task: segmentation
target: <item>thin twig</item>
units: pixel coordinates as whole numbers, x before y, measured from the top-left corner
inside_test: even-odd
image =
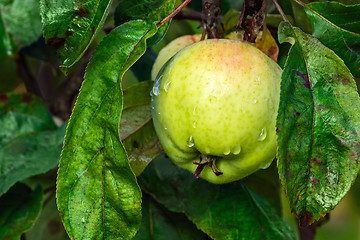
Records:
[[[52,185],[48,187],[43,190],[44,195],[45,194],[53,191],[56,191],[56,185]]]
[[[191,2],[191,0],[186,0],[177,8],[169,15],[163,19],[158,23],[157,22],[157,26],[158,28],[165,24],[167,22],[181,11],[187,4]]]
[[[242,24],[243,18],[244,20],[245,12],[245,1],[242,6],[240,17],[239,16],[238,22],[235,28],[238,29],[240,29]]]
[[[45,207],[53,198],[56,194],[56,191],[53,191],[49,192],[49,194],[47,198],[43,201],[43,207]]]
[[[289,23],[292,28],[292,26],[290,22],[287,18],[281,7],[278,3],[277,0],[272,0],[272,1],[280,14],[284,20],[285,21]]]

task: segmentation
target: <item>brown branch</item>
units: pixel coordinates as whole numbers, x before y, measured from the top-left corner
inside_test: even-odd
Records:
[[[76,69],[63,84],[64,85],[59,86],[49,105],[50,110],[55,116],[59,117],[64,120],[69,119],[72,111],[74,100],[80,89],[83,79],[87,65],[92,54],[93,50],[89,48],[85,53],[79,62],[78,66]]]
[[[244,36],[244,40],[248,41],[249,42],[255,42],[255,40],[257,36],[262,28],[264,23],[267,3],[267,0],[257,1],[259,0],[245,0],[242,7],[242,11],[236,27],[244,29],[245,33]]]
[[[202,13],[198,11],[192,10],[181,10],[174,18],[174,19],[181,20],[194,20],[201,21],[202,19]]]
[[[219,0],[202,0],[202,22],[203,30],[202,39],[204,39],[205,35],[206,32],[208,39],[213,39],[213,38],[217,39],[219,38],[218,27],[218,18],[220,11],[219,4]]]

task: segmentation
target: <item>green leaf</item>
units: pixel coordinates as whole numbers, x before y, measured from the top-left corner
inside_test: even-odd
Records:
[[[262,169],[250,175],[243,179],[243,181],[246,185],[248,187],[254,192],[260,196],[266,199],[277,211],[280,216],[282,209],[282,205],[280,197],[280,188],[281,186],[278,174],[278,170],[276,165],[276,161],[273,161],[270,166],[266,169]]]
[[[323,2],[321,3],[313,3],[306,6],[305,10],[311,22],[313,30],[313,36],[317,38],[326,46],[334,51],[338,56],[342,58],[355,77],[360,77],[360,5],[347,6],[336,2]]]
[[[44,173],[55,167],[59,160],[63,139],[65,134],[66,124],[59,128],[55,126],[45,104],[37,97],[25,94],[0,94],[0,126],[4,126],[0,134],[0,157],[1,161],[0,168],[0,195],[5,192],[14,184],[29,177]]]
[[[28,240],[70,240],[64,228],[56,206],[55,195],[51,195],[54,193],[50,192],[43,202],[43,208],[39,216],[34,225],[30,230],[25,233],[25,239]]]
[[[2,19],[2,15],[0,11],[0,55],[9,55],[13,54],[14,50],[13,51],[14,45],[11,38],[10,38],[8,33],[7,33]]]
[[[162,155],[152,161],[139,178],[139,182],[143,190],[149,193],[157,201],[165,206],[172,211],[185,213],[190,220],[195,223],[197,227],[214,239],[290,239],[296,239],[294,231],[284,222],[272,205],[268,203],[265,199],[254,193],[241,181],[222,185],[217,185],[211,184],[201,179],[195,179],[192,173],[175,166],[166,156]]]
[[[17,184],[10,189],[7,193],[0,198],[0,239],[13,240],[20,240],[21,235],[26,231],[32,227],[41,210],[42,198],[43,194],[42,189],[39,185],[33,192],[30,188],[23,184]]]
[[[150,106],[151,101],[150,92],[153,87],[153,81],[145,81],[129,88],[124,91],[124,101],[123,114],[120,123],[120,137],[128,154],[131,167],[136,176],[140,175],[153,158],[160,154],[163,150],[161,146],[153,125]]]
[[[120,86],[120,80],[126,70],[146,51],[146,39],[152,36],[157,30],[156,25],[140,20],[127,22],[113,30],[98,46],[89,62],[79,96],[69,122],[59,168],[57,186],[57,201],[64,225],[70,237],[76,239],[131,239],[137,230],[141,220],[141,193],[134,175],[130,168],[126,153],[120,141],[119,134],[119,125],[122,108],[122,94]]]
[[[63,70],[72,67],[81,57],[89,46],[96,34],[101,29],[108,14],[109,8],[111,6],[112,0],[79,0],[75,1],[71,0],[64,0],[60,1],[56,0],[40,0],[40,11],[43,27],[44,36],[47,44],[57,49],[62,65]]]
[[[158,22],[167,16],[172,12],[174,8],[174,4],[175,0],[121,0],[116,9],[114,17],[116,26],[132,20],[143,19],[149,22]],[[154,45],[161,40],[166,32],[170,22],[169,20],[168,22],[158,29],[158,31],[153,37],[149,39],[148,44],[150,46]]]
[[[10,40],[6,40],[6,45],[9,52],[6,54],[10,55],[15,48],[15,46],[9,41],[13,41],[18,48],[29,45],[38,39],[41,35],[42,31],[40,18],[39,5],[39,0],[11,0],[7,1],[0,2],[0,13],[6,34],[12,39]]]
[[[332,210],[344,196],[357,176],[359,170],[360,144],[360,100],[353,77],[341,59],[311,35],[304,33],[298,28],[293,28],[288,24],[283,22],[279,27],[279,40],[281,44],[286,41],[292,44],[282,75],[280,103],[277,120],[278,138],[278,162],[279,174],[290,202],[291,207],[299,218],[301,225],[306,226]]]
[[[142,217],[143,215],[141,226],[139,231],[133,240],[147,240],[151,239],[162,240],[185,240],[202,239],[206,239],[205,234],[198,230],[194,224],[188,220],[184,214],[171,212],[165,208],[155,202],[151,197],[146,194],[143,194],[142,213]]]

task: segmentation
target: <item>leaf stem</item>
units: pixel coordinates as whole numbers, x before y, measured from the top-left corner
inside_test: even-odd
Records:
[[[317,229],[323,225],[324,223],[328,222],[330,218],[330,214],[328,212],[325,216],[317,221],[316,221],[310,225],[305,227],[300,227],[298,223],[298,227],[300,238],[300,240],[314,240],[315,238]]]
[[[281,7],[278,3],[277,0],[272,0],[272,1],[280,14],[284,20],[285,21],[289,23],[292,28],[292,25],[288,19],[287,18]],[[295,1],[297,0],[293,0]]]
[[[157,26],[158,28],[162,26],[167,22],[181,11],[187,4],[191,2],[191,0],[185,0],[182,4],[178,5],[180,6],[178,7],[169,15],[163,19],[159,22],[158,21]]]

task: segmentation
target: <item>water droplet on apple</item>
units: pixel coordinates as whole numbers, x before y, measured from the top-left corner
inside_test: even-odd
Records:
[[[196,123],[197,125],[196,121],[194,121],[192,126],[194,127],[192,128],[196,128]]]
[[[155,109],[155,107],[153,106],[150,108]]]
[[[224,150],[224,155],[229,155],[231,151],[230,148],[231,147],[226,147],[225,152]]]
[[[267,133],[266,128],[262,128],[261,132],[258,138],[258,141],[264,141],[266,139],[267,135]]]
[[[152,90],[152,94],[156,96],[158,96],[160,92],[159,87],[158,89],[155,85]]]
[[[257,103],[257,101],[258,100],[254,99],[253,98],[252,103],[256,104],[254,103]]]
[[[168,92],[170,87],[171,81],[169,81],[164,84],[164,88],[165,92]]]
[[[265,169],[269,168],[269,167],[271,164],[271,162],[264,164],[261,168],[261,169]]]
[[[167,131],[167,128],[165,126],[164,130]]]
[[[162,113],[158,112],[158,116],[159,115]]]
[[[239,144],[235,145],[236,146],[232,149],[232,153],[236,155],[240,153],[241,151],[241,146],[242,145]]]
[[[162,78],[161,77],[159,78],[155,81],[154,85],[150,94],[152,96],[156,96],[160,94],[160,81],[158,81]]]
[[[187,141],[187,146],[189,147],[193,147],[194,145],[194,141],[193,136],[190,136],[188,140]]]

